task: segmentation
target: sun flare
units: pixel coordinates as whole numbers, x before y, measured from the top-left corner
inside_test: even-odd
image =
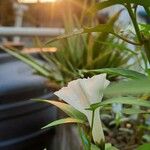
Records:
[[[36,2],[44,3],[55,2],[59,0],[18,0],[18,2],[23,3],[38,3]]]
[[[57,0],[40,0],[40,2],[55,2],[59,0]]]

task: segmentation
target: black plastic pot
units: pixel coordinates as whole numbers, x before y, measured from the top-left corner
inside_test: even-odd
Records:
[[[4,54],[0,54],[0,104],[2,104],[18,102],[31,99],[31,98],[40,97],[43,95],[52,92],[45,87],[45,82],[46,84],[47,80],[37,75],[35,75],[33,74],[33,70],[31,70],[31,68],[22,62],[9,55],[10,54],[2,53]]]
[[[3,105],[0,106],[0,150],[42,150],[45,148],[43,147],[48,147],[53,146],[51,142],[54,134],[54,129],[41,130],[41,128],[50,122],[56,119],[56,110],[55,108],[44,103],[41,103],[29,100],[30,101],[26,101],[18,103]]]
[[[0,150],[42,150],[46,148],[50,150],[53,150],[53,137],[55,133],[55,128],[51,129],[41,130],[41,128],[49,123],[54,120],[56,120],[57,115],[56,108],[48,104],[31,100],[30,99],[36,98],[40,98],[53,99],[52,91],[49,91],[45,86],[46,79],[33,75],[32,70],[28,66],[14,58],[5,53],[2,55],[0,55]]]

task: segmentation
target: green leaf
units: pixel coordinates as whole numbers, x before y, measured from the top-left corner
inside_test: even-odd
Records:
[[[93,144],[91,144],[91,149],[89,150],[102,150],[100,148]]]
[[[109,33],[113,33],[114,32],[112,24],[100,24],[94,27],[85,27],[82,29],[80,29],[71,33],[65,34],[57,37],[53,39],[46,42],[45,45],[48,45],[53,42],[64,39],[74,36],[79,35],[86,33],[97,32],[101,32],[105,33],[103,32]]]
[[[94,27],[83,27],[83,29],[78,29],[75,31],[74,32],[65,34],[57,37],[53,39],[46,42],[45,45],[48,45],[53,42],[64,39],[74,36],[83,34],[85,33],[98,32],[114,34],[114,28],[113,30],[114,24],[119,17],[119,16],[121,12],[120,10],[119,12],[115,14],[115,15],[111,17],[107,24],[100,24]]]
[[[132,70],[127,69],[115,68],[105,68],[103,69],[89,70],[80,70],[80,72],[84,74],[85,73],[91,73],[89,72],[93,73],[97,73],[95,74],[101,73],[105,73],[113,75],[122,76],[133,79],[142,79],[147,77],[143,74]]]
[[[150,143],[145,143],[147,144],[144,144],[138,147],[137,150],[150,150]]]
[[[141,30],[141,31],[145,31],[150,32],[150,25],[148,24],[144,24],[140,23],[139,26]]]
[[[107,88],[106,89],[104,92],[106,95],[120,95],[133,94],[137,94],[150,93],[150,80],[148,79],[143,79],[141,80],[136,80],[126,81],[122,81],[118,83],[115,83],[111,85]]]
[[[145,114],[150,112],[148,112],[143,110],[131,108],[129,109],[124,109],[123,108],[122,113],[129,115],[136,114]]]
[[[109,42],[105,41],[107,42],[103,41],[96,40],[95,42],[101,45],[102,45],[102,44],[107,46],[111,48],[111,49],[115,49],[115,48],[121,52],[124,51],[128,52],[135,56],[137,56],[138,53],[130,49],[123,43],[119,43],[113,42],[115,43]],[[103,36],[103,38],[104,38],[104,37]]]
[[[99,103],[92,104],[90,108],[86,109],[89,110],[94,110],[98,108],[99,107],[101,107],[115,103],[117,103],[129,105],[143,106],[144,107],[150,108],[150,102],[145,100],[134,98],[136,97],[119,97],[117,98],[112,98]]]
[[[30,66],[38,72],[42,74],[43,76],[47,77],[51,76],[50,75],[49,71],[48,71],[38,62],[33,59],[35,58],[32,58],[32,57],[19,52],[20,51],[14,50],[13,50],[3,47],[0,46],[0,48],[13,56],[19,59]]]
[[[118,103],[130,105],[134,105],[146,107],[150,108],[150,102],[145,100],[139,99],[132,97],[117,97],[119,98],[115,98],[109,99],[100,103],[101,106],[108,105],[109,104]]]
[[[150,3],[149,0],[109,0],[105,1],[97,3],[88,10],[88,12],[93,13],[95,13],[95,11],[104,9],[105,8],[109,7],[113,5],[119,4],[123,5],[127,3],[139,5],[146,7],[150,7]]]
[[[149,37],[150,33],[150,25],[148,24],[139,24],[139,27],[141,31],[144,35],[145,36]]]
[[[105,146],[105,150],[118,150],[118,149],[111,145],[113,144],[109,143],[106,143]]]
[[[82,28],[84,29],[83,32],[84,33],[98,32],[111,33],[115,32],[114,31],[113,28],[111,24],[100,24],[94,27],[88,27],[90,28],[86,27]]]
[[[74,123],[78,123],[83,124],[84,122],[84,121],[79,119],[73,118],[63,118],[65,119],[61,119],[54,121],[47,125],[42,128],[42,129],[51,127],[63,124]]]
[[[36,101],[45,102],[53,105],[57,107],[63,111],[68,115],[73,118],[79,119],[85,121],[86,121],[86,116],[82,113],[74,108],[68,104],[54,100],[47,100],[39,99],[35,99]]]
[[[45,43],[45,45],[49,45],[51,43],[59,40],[64,39],[77,35],[83,34],[84,32],[84,30],[82,29],[75,31],[71,33],[64,34],[50,40]]]

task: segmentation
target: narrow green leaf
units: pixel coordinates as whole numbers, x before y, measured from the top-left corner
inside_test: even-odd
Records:
[[[55,126],[64,124],[73,123],[78,123],[82,124],[85,122],[83,120],[72,118],[63,118],[65,119],[61,119],[54,121],[47,125],[42,128],[43,129]]]
[[[120,11],[110,18],[110,21],[109,19],[107,24],[100,24],[94,27],[83,27],[83,29],[79,29],[71,33],[68,33],[57,37],[53,39],[48,41],[48,42],[45,43],[45,45],[47,45],[51,43],[59,40],[68,38],[73,36],[80,35],[85,33],[98,32],[108,33],[113,34],[114,32],[114,28],[113,30],[114,24],[119,17],[120,14],[122,10]]]
[[[78,119],[80,119],[84,121],[86,121],[86,116],[82,113],[71,106],[70,105],[63,102],[61,102],[54,100],[47,100],[39,99],[35,99],[36,101],[45,102],[53,105],[57,107],[63,111],[68,115],[71,117]]]
[[[134,105],[146,107],[150,108],[150,102],[145,100],[139,99],[132,97],[117,97],[119,98],[115,98],[109,99],[100,103],[101,106],[107,105],[115,103],[118,103],[130,105]]]
[[[118,48],[116,49],[121,51],[119,52],[125,51],[131,53],[133,55],[137,56],[138,53],[132,50],[127,47],[125,47],[127,46],[122,43],[114,43],[116,42],[113,43],[109,42],[105,41],[107,42],[103,41],[95,40],[96,43],[105,45],[109,47],[109,46],[113,49]]]
[[[91,149],[89,150],[102,150],[100,148],[93,144],[91,144]]]
[[[119,68],[105,68],[103,69],[89,70],[80,70],[80,72],[84,74],[89,73],[97,73],[95,74],[102,73],[106,73],[111,75],[122,76],[133,79],[142,79],[147,77],[143,74],[132,70]]]
[[[104,92],[106,95],[122,95],[131,94],[135,94],[150,93],[150,80],[148,79],[143,79],[141,80],[136,80],[126,81],[122,81],[118,83],[115,83],[111,85],[107,88],[106,89]]]
[[[145,107],[150,108],[150,102],[145,100],[134,98],[136,97],[120,97],[116,98],[112,98],[99,103],[92,104],[89,109],[88,107],[87,110],[94,110],[98,108],[99,107],[101,107],[115,103],[130,105],[134,105],[141,106]]]
[[[105,8],[109,7],[113,5],[119,4],[123,5],[127,3],[139,5],[146,7],[150,7],[150,3],[149,0],[109,0],[105,1],[97,3],[88,10],[88,12],[93,13],[94,13],[98,10],[101,10]]]
[[[38,72],[47,77],[51,76],[50,75],[50,73],[45,69],[43,67],[40,63],[36,62],[35,60],[28,57],[27,58],[27,54],[25,57],[25,55],[18,52],[14,50],[13,50],[3,47],[0,46],[0,48],[7,52],[13,56],[19,59],[30,66]]]
[[[129,109],[124,109],[123,108],[122,113],[129,115],[136,114],[143,114],[150,113],[143,110],[131,108]]]
[[[80,35],[86,33],[96,32],[100,32],[113,33],[114,32],[113,28],[111,24],[100,24],[94,27],[85,27],[82,29],[80,29],[71,33],[65,34],[57,37],[53,39],[46,42],[45,45],[49,45],[51,43],[59,40],[68,38],[74,36]]]
[[[144,35],[148,37],[150,34],[150,25],[148,24],[139,24],[139,27],[141,31]]]
[[[118,149],[111,145],[113,144],[109,143],[106,143],[105,146],[105,150],[118,150]]]
[[[59,40],[68,38],[74,36],[79,35],[84,33],[84,30],[82,29],[75,31],[71,33],[61,35],[46,42],[45,45],[49,45],[51,43]]]
[[[150,30],[150,25],[148,24],[144,24],[140,23],[139,26],[142,32],[142,30],[144,30],[149,32]]]
[[[112,33],[114,32],[113,28],[111,24],[100,24],[94,27],[91,27],[87,28],[89,27],[84,27],[83,29],[83,33],[88,33],[95,32],[99,32]]]

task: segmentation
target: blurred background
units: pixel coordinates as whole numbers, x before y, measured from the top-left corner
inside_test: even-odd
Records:
[[[19,34],[19,36],[24,37],[22,41],[27,44],[25,45],[28,46],[33,46],[33,40],[31,43],[30,39],[24,38],[27,37],[49,37],[58,36],[58,35],[63,33],[63,31],[64,30],[60,29],[64,27],[64,18],[69,15],[72,11],[73,16],[80,17],[85,5],[85,1],[83,0],[75,0],[77,1],[69,0],[1,0],[0,3],[0,27],[4,27],[5,28],[0,28],[0,41],[3,43],[7,44],[11,42],[14,42],[10,44],[14,44],[17,45],[24,44],[20,42],[20,37],[16,37],[14,36]],[[31,27],[29,28],[19,28],[21,27]],[[41,30],[36,29],[41,26]],[[86,1],[87,4],[92,2],[90,2]],[[19,27],[17,28],[11,28],[13,27]]]
[[[117,5],[110,7],[99,12],[95,12],[91,15],[86,13],[89,7],[100,0],[0,0],[0,115],[0,150],[42,150],[47,147],[47,150],[71,150],[75,150],[80,149],[79,140],[76,133],[72,128],[60,130],[55,132],[55,129],[41,130],[42,127],[46,125],[51,121],[55,120],[63,116],[56,108],[43,103],[41,103],[30,100],[35,98],[56,99],[52,93],[65,85],[70,81],[84,76],[79,70],[87,69],[88,70],[110,68],[123,68],[137,70],[143,73],[143,65],[147,66],[144,53],[140,49],[141,47],[133,45],[113,35],[106,32],[102,32],[83,34],[59,40],[49,44],[44,44],[48,41],[64,33],[72,33],[75,29],[80,29],[85,26],[90,27],[111,22],[112,28],[121,36],[132,41],[138,41],[128,13],[124,7]],[[113,136],[113,144],[120,143],[121,148],[129,144],[137,146],[137,136],[132,137],[134,130],[126,135],[118,129],[118,134],[108,134],[108,140]],[[142,7],[138,7],[137,16],[140,23],[150,23],[150,19],[145,12]],[[114,75],[108,75],[108,79],[113,82],[118,81],[125,78]],[[110,119],[106,119],[106,123],[113,120],[115,116],[109,111],[110,115]],[[87,72],[84,77],[94,76],[94,72]],[[122,9],[121,14],[114,20],[114,15]],[[116,125],[111,126],[116,133],[116,127],[123,127]],[[138,129],[134,120],[133,121],[133,129]],[[120,142],[119,134],[123,137]],[[120,118],[120,125],[124,118]],[[118,122],[117,114],[116,116],[116,122]],[[122,104],[118,107],[122,109]],[[130,137],[133,142],[129,142]],[[67,143],[69,143],[69,148]]]
[[[54,36],[56,36],[60,34],[64,31],[62,30],[58,30],[63,27],[64,27],[64,18],[70,14],[71,12],[72,17],[75,17],[80,18],[83,14],[82,14],[85,8],[86,9],[93,3],[97,1],[98,0],[91,0],[93,1],[87,0],[1,0],[0,3],[0,26],[3,27],[38,27],[51,28],[55,28],[53,31],[48,30],[44,30],[42,31],[45,32],[49,35]],[[10,28],[0,28],[0,40],[3,42],[12,41],[12,36],[13,38],[13,42],[20,44],[19,43],[19,38],[13,37],[19,33],[21,37],[25,37],[23,33],[27,31],[25,29],[21,29],[16,32],[15,31],[17,30]],[[120,6],[115,6],[98,13],[98,21],[101,23],[105,23],[108,18],[108,16],[113,14],[123,8]],[[120,24],[122,25],[126,24],[128,25],[130,21],[128,14],[124,11],[122,12],[120,19]],[[148,19],[146,15],[142,8],[138,8],[140,17],[146,21],[147,22],[149,22],[149,17]],[[30,36],[34,37],[38,35],[37,31],[36,29],[35,36],[34,35],[34,29],[30,30],[29,29],[29,33],[31,30],[31,34]],[[84,14],[84,22],[84,24],[89,17],[89,16]],[[39,30],[39,35],[42,37],[42,35],[40,31]],[[26,43],[31,44],[31,40]],[[44,33],[43,33],[43,36],[48,36]],[[49,31],[51,33],[49,34],[48,33]]]
[[[17,14],[19,9],[22,9],[23,17],[23,22],[22,26],[26,26],[45,27],[59,27],[63,25],[62,22],[63,21],[62,18],[65,13],[67,13],[68,7],[65,5],[72,5],[71,8],[75,13],[79,13],[81,9],[82,4],[80,6],[78,1],[80,1],[82,3],[82,0],[73,1],[63,0],[43,0],[39,1],[33,0],[19,0],[21,1],[13,0],[1,0],[0,3],[0,25],[3,26],[11,26],[15,25],[16,17]]]

